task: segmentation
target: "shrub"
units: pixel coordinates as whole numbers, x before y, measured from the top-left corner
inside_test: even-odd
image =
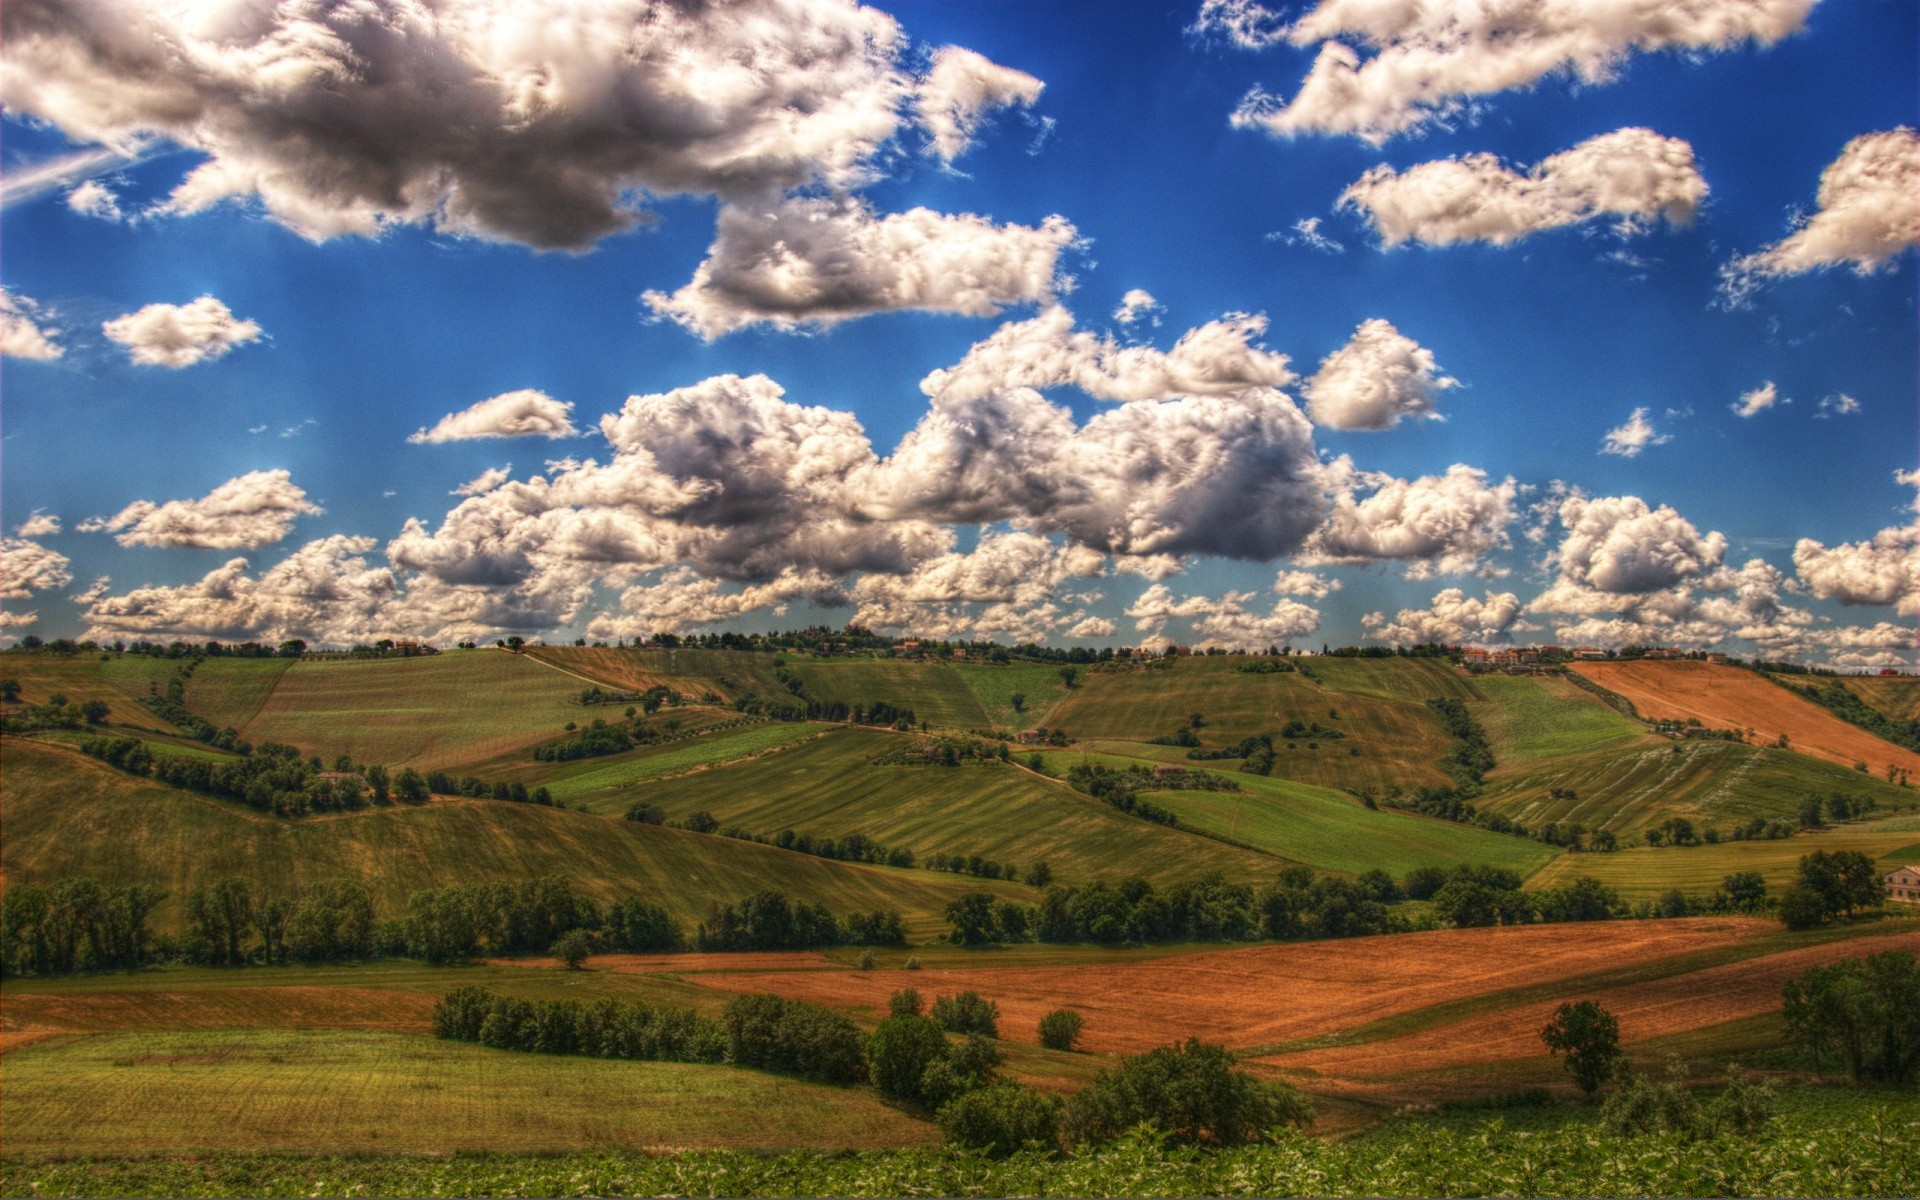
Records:
[[[928,1108],[937,1109],[959,1096],[997,1082],[997,1069],[1003,1058],[991,1038],[971,1035],[958,1046],[949,1045],[945,1053],[931,1061],[923,1072],[919,1087],[921,1103]]]
[[[1000,1083],[962,1094],[943,1106],[936,1115],[947,1144],[985,1153],[989,1158],[1003,1158],[1021,1150],[1058,1150],[1062,1101],[1056,1096],[1014,1083]]]
[[[922,1081],[929,1067],[947,1055],[949,1047],[945,1033],[937,1022],[929,1018],[911,1014],[897,1014],[882,1022],[868,1038],[865,1047],[865,1059],[868,1073],[874,1086],[881,1094],[895,1099],[920,1102],[922,1095]]]
[[[1127,1058],[1118,1069],[1103,1071],[1066,1104],[1064,1129],[1074,1143],[1111,1142],[1143,1122],[1155,1122],[1177,1144],[1224,1146],[1255,1141],[1282,1124],[1305,1124],[1311,1121],[1311,1106],[1305,1097],[1285,1084],[1261,1080],[1235,1068],[1233,1057],[1224,1048],[1191,1038],[1186,1043]]]
[[[1083,1021],[1079,1013],[1070,1009],[1059,1009],[1042,1016],[1038,1026],[1039,1041],[1042,1046],[1053,1050],[1070,1051],[1074,1049],[1082,1030]]]
[[[861,971],[870,971],[874,969],[876,964],[875,956],[870,948],[861,952],[856,963],[856,968]]]
[[[998,1008],[992,1001],[984,1000],[974,991],[964,991],[952,997],[937,997],[932,1007],[932,1017],[950,1032],[967,1034],[980,1034],[990,1038],[997,1036]]]
[[[1891,1084],[1911,1084],[1920,1073],[1920,958],[1912,951],[1893,950],[1813,968],[1784,986],[1784,1009],[1789,1040],[1812,1055],[1817,1064],[1831,1054],[1845,1063],[1856,1083],[1869,1080]]]
[[[739,996],[728,1002],[722,1016],[730,1058],[738,1064],[787,1073],[823,1082],[845,1084],[863,1082],[867,1073],[861,1034],[849,1019],[822,1007],[766,994]]]
[[[922,1014],[924,1007],[924,1001],[917,989],[910,987],[892,993],[889,999],[889,1014],[895,1016],[905,1015],[918,1016]]]
[[[594,947],[591,938],[584,930],[576,929],[563,935],[553,944],[551,954],[563,961],[569,970],[579,970],[592,952]]]

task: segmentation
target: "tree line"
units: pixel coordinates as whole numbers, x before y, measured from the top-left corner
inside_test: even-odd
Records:
[[[214,759],[156,753],[138,738],[103,735],[82,740],[79,750],[122,771],[200,793],[238,800],[257,811],[294,818],[314,812],[348,811],[391,802],[424,803],[429,797],[429,782],[408,766],[393,774],[378,764],[357,765],[342,756],[328,772],[317,755],[303,760],[294,746],[264,741],[246,757]]]
[[[1123,811],[1147,820],[1173,827],[1180,825],[1178,819],[1171,811],[1137,796],[1142,790],[1181,790],[1240,791],[1240,784],[1228,777],[1205,771],[1176,768],[1165,770],[1138,765],[1116,768],[1098,764],[1081,763],[1071,766],[1065,779],[1071,787]]]

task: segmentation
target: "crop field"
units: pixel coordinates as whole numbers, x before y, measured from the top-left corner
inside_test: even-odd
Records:
[[[1235,774],[1243,792],[1172,791],[1148,793],[1153,802],[1174,812],[1183,822],[1320,870],[1355,874],[1377,868],[1399,878],[1419,865],[1488,864],[1530,873],[1559,853],[1543,843],[1407,813],[1369,810],[1347,796],[1289,781]]]
[[[643,746],[622,754],[561,763],[519,762],[500,770],[480,769],[484,779],[548,786],[557,802],[582,806],[596,813],[618,815],[646,794],[634,786],[662,777],[757,756],[821,736],[830,726],[802,723],[763,723],[722,730],[688,739]]]
[[[903,734],[845,728],[776,754],[661,781],[640,791],[646,800],[662,805],[671,819],[707,810],[724,826],[734,824],[767,836],[788,828],[818,837],[841,837],[858,832],[888,845],[910,848],[920,857],[938,853],[980,856],[1025,867],[1045,859],[1059,879],[1076,882],[1139,875],[1158,880],[1193,877],[1215,869],[1243,881],[1267,881],[1279,864],[1267,856],[1132,817],[1022,768],[996,763],[955,767],[874,765],[872,759],[902,743]]]
[[[663,686],[697,698],[710,691],[729,702],[744,694],[781,695],[787,689],[772,675],[776,655],[730,650],[584,647],[531,647],[524,652],[527,657],[590,682],[617,690],[643,692],[654,686]]]
[[[1176,733],[1198,712],[1204,723],[1195,731],[1203,747],[1224,749],[1259,733],[1275,736],[1276,775],[1331,787],[1445,785],[1449,781],[1436,765],[1450,744],[1421,699],[1382,699],[1363,691],[1330,691],[1295,673],[1241,674],[1233,669],[1248,659],[1227,656],[1178,659],[1171,670],[1084,672],[1077,687],[1049,712],[1047,723],[1083,740],[1139,740]],[[1376,672],[1405,664],[1414,686],[1468,683],[1433,671],[1421,660],[1311,660],[1317,673],[1325,663],[1340,662],[1341,682],[1371,689]],[[1309,745],[1307,740],[1279,741],[1280,729],[1293,720],[1334,728],[1346,736]]]
[[[0,674],[20,683],[22,701],[34,704],[46,704],[52,695],[61,694],[74,704],[99,699],[109,704],[109,722],[140,728],[172,730],[172,726],[139,705],[138,700],[148,695],[145,678],[135,679],[123,663],[146,668],[164,665],[164,671],[151,675],[157,681],[171,676],[177,664],[130,656],[115,656],[104,662],[99,655],[10,655],[0,666]]]
[[[1739,668],[1682,661],[1579,662],[1572,669],[1631,701],[1644,719],[1684,721],[1694,717],[1711,729],[1753,729],[1755,742],[1771,745],[1784,734],[1795,751],[1849,766],[1864,762],[1872,773],[1882,774],[1889,764],[1920,773],[1920,754],[1881,740],[1756,673]]]
[[[169,892],[156,917],[161,928],[177,928],[186,893],[230,874],[245,877],[270,890],[286,892],[341,876],[364,882],[382,915],[399,915],[413,889],[564,874],[602,902],[627,894],[644,894],[688,924],[705,917],[710,901],[731,901],[769,887],[843,912],[898,908],[917,937],[943,929],[945,904],[982,882],[945,874],[838,863],[748,843],[534,805],[447,799],[419,807],[390,807],[291,822],[265,817],[232,803],[129,777],[70,751],[28,743],[8,744],[3,861],[8,882],[44,882],[85,874],[109,883],[149,882]],[[1012,883],[994,888],[1024,893]]]
[[[1058,948],[1055,963],[996,966],[993,951],[976,951],[977,967],[930,966],[917,972],[821,970],[719,972],[691,977],[704,986],[735,992],[767,991],[847,1009],[883,1014],[890,992],[911,985],[927,996],[973,989],[1000,1005],[1002,1037],[1033,1042],[1039,1017],[1058,1007],[1075,1007],[1086,1019],[1082,1044],[1087,1051],[1135,1053],[1194,1035],[1239,1050],[1275,1047],[1336,1034],[1387,1018],[1461,1000],[1567,981],[1632,965],[1644,966],[1669,959],[1690,967],[1684,956],[1731,948],[1778,931],[1775,922],[1747,919],[1686,919],[1441,931],[1333,941],[1247,946],[1111,964],[1078,965],[1070,948]]]
[[[1471,712],[1486,731],[1500,769],[1508,769],[1585,752],[1614,749],[1640,742],[1654,742],[1644,727],[1621,714],[1575,684],[1552,676],[1520,676],[1484,675],[1473,682],[1482,699],[1469,704]]]
[[[807,698],[824,702],[841,702],[853,707],[879,701],[912,709],[917,720],[948,728],[983,728],[993,723],[972,690],[950,663],[907,659],[826,658],[820,659],[796,658],[788,661],[788,669],[802,680]]]
[[[1323,656],[1298,660],[1326,690],[1390,700],[1423,702],[1428,699],[1449,698],[1472,700],[1478,696],[1477,682],[1446,661],[1432,658],[1358,658]]]
[[[1808,969],[1845,958],[1911,947],[1915,934],[1910,930],[1897,934],[1851,938],[1670,974],[1594,988],[1584,993],[1619,1019],[1621,1041],[1629,1046],[1779,1012],[1783,985]],[[1560,1064],[1543,1051],[1539,1034],[1563,999],[1556,996],[1481,1012],[1401,1036],[1360,1043],[1274,1055],[1261,1060],[1288,1072],[1367,1083],[1386,1081],[1403,1087],[1406,1076],[1492,1062],[1529,1063],[1536,1085],[1554,1085],[1565,1079]]]
[[[525,1055],[392,1032],[230,1031],[125,1033],[45,1040],[6,1053],[7,1153],[123,1155],[194,1152],[543,1150],[814,1147],[834,1149],[929,1144],[938,1131],[889,1108],[869,1089],[835,1088],[733,1067]]]
[[[1058,665],[1022,662],[1003,664],[959,662],[950,667],[971,691],[992,725],[997,728],[1020,730],[1048,724],[1048,714],[1053,705],[1068,695]],[[1016,694],[1023,695],[1023,709],[1016,712],[1011,698]]]
[[[264,704],[241,731],[252,741],[280,741],[329,760],[346,753],[356,761],[430,769],[459,767],[560,736],[566,722],[581,720],[584,710],[576,701],[582,686],[577,680],[516,655],[490,650],[451,652],[424,658],[300,662],[285,671]]]
[[[218,727],[244,728],[265,705],[284,673],[295,661],[289,658],[216,658],[203,659],[188,680],[185,692],[185,703],[190,712]]]
[[[1714,739],[1654,740],[1543,761],[1518,769],[1499,768],[1489,776],[1479,806],[1534,826],[1551,821],[1576,821],[1591,829],[1608,829],[1623,839],[1638,840],[1643,830],[1675,816],[1726,829],[1742,820],[1758,817],[1793,820],[1806,797],[1837,792],[1872,797],[1884,812],[1905,809],[1920,803],[1920,794],[1834,763],[1789,752]]]
[[[1707,895],[1717,889],[1726,875],[1740,871],[1758,871],[1776,894],[1794,879],[1800,858],[1817,850],[1856,850],[1883,864],[1886,870],[1920,856],[1920,833],[1904,818],[1886,822],[1859,822],[1779,840],[1724,841],[1716,845],[1654,848],[1642,845],[1612,853],[1567,855],[1555,860],[1528,881],[1528,886],[1551,886],[1581,875],[1593,876],[1630,899],[1650,898],[1674,888],[1691,895]]]
[[[1880,713],[1896,720],[1909,720],[1920,719],[1920,677],[1847,676],[1839,678],[1838,682]],[[1802,687],[1807,681],[1797,680]],[[1822,679],[1821,683],[1837,681]]]

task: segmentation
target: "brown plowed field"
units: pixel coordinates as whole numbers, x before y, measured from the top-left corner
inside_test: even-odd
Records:
[[[1697,919],[1438,931],[1329,942],[1258,946],[1113,965],[934,968],[924,970],[737,972],[696,976],[688,981],[732,992],[765,992],[884,1015],[889,994],[910,985],[926,997],[973,989],[1000,1006],[1002,1038],[1033,1042],[1039,1017],[1060,1006],[1078,1009],[1086,1020],[1082,1048],[1093,1051],[1139,1052],[1192,1036],[1237,1048],[1267,1045],[1337,1031],[1400,1013],[1462,998],[1653,961],[1736,942],[1780,928],[1771,920]]]
[[[1582,998],[1595,1000],[1619,1019],[1622,1042],[1628,1044],[1723,1023],[1780,1009],[1783,984],[1811,967],[1888,950],[1913,949],[1918,938],[1905,934],[1834,942],[1636,984],[1598,990]],[[1309,1070],[1324,1076],[1367,1079],[1467,1064],[1542,1057],[1540,1033],[1562,1001],[1558,998],[1500,1010],[1402,1037],[1355,1045],[1272,1056],[1259,1060],[1288,1070]]]
[[[1694,717],[1711,729],[1754,729],[1759,744],[1772,744],[1784,732],[1795,751],[1851,766],[1862,761],[1877,775],[1890,764],[1920,773],[1920,754],[1889,743],[1837,718],[1828,711],[1745,669],[1688,661],[1580,662],[1572,670],[1631,701],[1645,719],[1684,721]]]
[[[27,992],[8,995],[0,1021],[8,1047],[53,1034],[150,1029],[203,1029],[241,1027],[381,1029],[405,1032],[429,1032],[436,995],[402,990],[346,987],[240,987],[181,990],[123,990],[84,992]]]

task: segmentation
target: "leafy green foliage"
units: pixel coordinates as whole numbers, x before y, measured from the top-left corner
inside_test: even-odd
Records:
[[[1185,1043],[1126,1058],[1117,1069],[1103,1071],[1067,1103],[1064,1126],[1067,1136],[1076,1143],[1103,1143],[1117,1140],[1135,1127],[1151,1121],[1176,1145],[1231,1146],[1257,1141],[1280,1126],[1311,1122],[1311,1105],[1299,1092],[1285,1084],[1259,1079],[1235,1068],[1233,1056],[1223,1048],[1191,1038]]]
[[[767,994],[739,995],[728,1002],[722,1015],[730,1061],[827,1083],[848,1084],[863,1082],[868,1073],[864,1052],[864,1038],[849,1019],[820,1006]]]
[[[1784,987],[1785,1015],[1789,1039],[1819,1063],[1833,1057],[1846,1064],[1855,1082],[1871,1080],[1896,1084],[1912,1084],[1920,1074],[1920,966],[1913,951],[1896,950],[1812,968]]]
[[[1552,1054],[1563,1057],[1566,1071],[1590,1098],[1614,1072],[1621,1057],[1618,1019],[1593,1000],[1563,1003],[1541,1033],[1542,1040]]]
[[[1083,1019],[1077,1011],[1070,1009],[1058,1009],[1043,1015],[1038,1024],[1038,1036],[1040,1044],[1045,1048],[1062,1051],[1074,1051],[1083,1027]]]
[[[963,1093],[940,1108],[937,1118],[947,1144],[983,1154],[990,1159],[1003,1159],[1024,1149],[1041,1155],[1057,1150],[1063,1102],[1056,1096],[1014,1083],[998,1083]]]

